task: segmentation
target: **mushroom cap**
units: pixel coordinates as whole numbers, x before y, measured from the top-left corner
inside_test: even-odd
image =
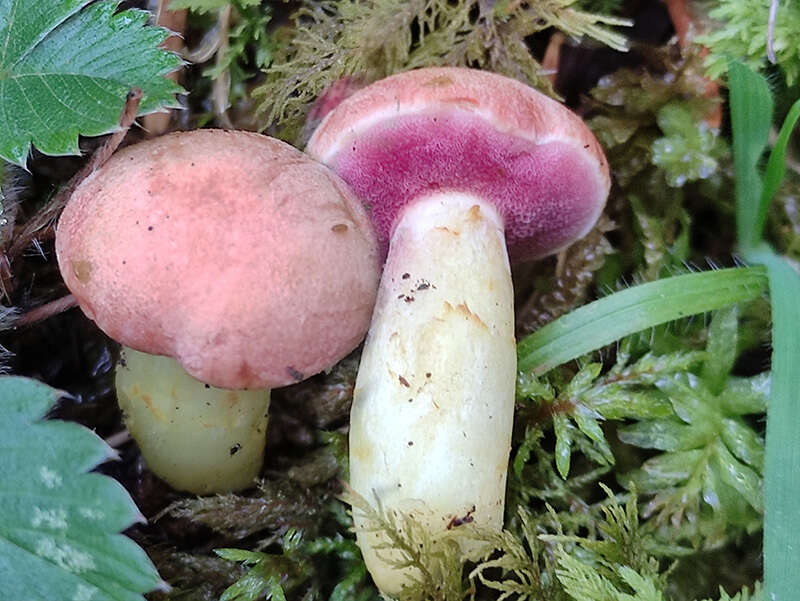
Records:
[[[400,211],[410,203],[441,190],[455,190],[476,195],[493,203],[504,219],[508,248],[511,259],[534,259],[557,251],[586,234],[601,213],[610,187],[609,167],[597,140],[580,118],[562,105],[518,81],[492,73],[464,68],[443,67],[421,69],[397,74],[367,86],[346,99],[328,114],[310,140],[306,152],[336,171],[368,206],[384,252]]]
[[[143,352],[172,356],[194,377],[213,386],[228,388],[263,388],[291,384],[331,366],[360,343],[369,324],[380,272],[378,245],[364,208],[334,173],[283,142],[256,133],[199,130],[172,134],[122,149],[76,188],[57,225],[56,250],[61,274],[85,313],[111,338]]]

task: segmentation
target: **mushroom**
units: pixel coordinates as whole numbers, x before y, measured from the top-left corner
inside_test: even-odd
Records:
[[[152,400],[153,394],[167,393],[204,403],[191,379],[226,389],[265,389],[294,383],[331,366],[360,343],[367,328],[375,296],[380,268],[377,242],[363,207],[334,173],[283,142],[254,133],[200,130],[172,134],[123,149],[77,187],[62,215],[57,228],[56,250],[61,274],[83,310],[110,337],[138,351],[175,358],[177,364],[161,367],[153,359],[140,376],[122,372],[120,388],[136,376],[143,406],[125,409],[140,425],[133,433],[152,468],[166,480],[199,463],[195,447],[185,446],[182,458],[154,459],[157,450],[172,454],[173,449],[157,445],[164,419],[177,428],[195,428],[197,445],[204,445],[204,420],[178,420],[176,410],[165,415]],[[251,481],[233,473],[223,486],[186,485],[172,479],[179,487],[198,492],[233,488]],[[260,393],[260,411],[242,410],[263,439],[267,397]],[[192,378],[177,377],[170,386],[155,385],[153,373],[175,369],[178,363]],[[226,460],[234,456],[226,442],[221,447]],[[169,473],[154,466],[172,464]],[[193,388],[179,392],[180,381]],[[137,358],[136,367],[147,363]]]
[[[173,488],[199,494],[230,491],[249,487],[259,474],[263,460],[270,396],[270,389],[232,390],[210,386],[192,377],[171,357],[150,354],[123,347],[117,367],[116,386],[119,405],[124,415],[127,428],[139,445],[142,455],[150,470],[169,483]]]
[[[514,406],[516,359],[513,320],[513,295],[509,260],[530,260],[554,253],[587,233],[603,209],[610,185],[608,167],[598,143],[581,119],[558,103],[519,82],[495,74],[460,68],[427,68],[392,76],[359,90],[329,113],[309,141],[307,152],[336,171],[370,209],[380,242],[388,253],[356,383],[350,428],[350,479],[355,492],[379,504],[384,511],[408,514],[434,534],[472,520],[483,527],[501,529]],[[398,596],[415,576],[414,568],[392,569],[401,555],[388,549],[385,536],[366,527],[366,517],[355,514],[358,540],[371,574],[383,593]],[[462,552],[471,553],[471,544],[461,541]]]

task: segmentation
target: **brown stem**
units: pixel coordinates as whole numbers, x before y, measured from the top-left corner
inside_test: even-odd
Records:
[[[664,0],[669,16],[675,30],[679,45],[684,49],[691,41],[690,29],[691,29],[693,22],[688,6],[687,0]]]
[[[766,45],[768,60],[774,65],[777,61],[774,46],[774,33],[776,21],[778,5],[778,0],[771,0],[768,20],[767,41]]]
[[[77,299],[71,294],[58,299],[44,304],[23,314],[15,320],[14,327],[20,327],[28,326],[78,306]]]
[[[59,190],[46,205],[33,216],[18,235],[13,240],[6,253],[6,259],[11,265],[19,256],[43,230],[53,225],[64,206],[74,190],[89,174],[104,164],[113,153],[117,149],[135,120],[142,94],[140,88],[134,88],[127,95],[126,102],[119,121],[119,130],[113,133],[93,155],[84,167],[70,179],[68,183]]]
[[[233,125],[227,113],[230,91],[230,73],[229,69],[224,69],[217,77],[214,83],[212,97],[214,112],[219,123],[223,128],[230,129]],[[228,4],[222,10],[219,17],[220,29],[220,45],[217,51],[216,58],[217,67],[224,60],[229,44],[228,38],[232,14],[232,5]]]
[[[161,47],[181,55],[184,49],[183,35],[186,29],[188,11],[184,9],[180,10],[169,10],[167,4],[172,0],[159,0],[156,20],[156,24],[170,31],[171,35],[162,42]],[[154,137],[165,133],[169,127],[173,111],[167,108],[165,112],[154,113],[144,117],[142,123],[143,128],[149,137]],[[166,75],[169,79],[178,82],[182,68],[179,68]]]
[[[103,439],[109,446],[113,448],[117,448],[131,441],[132,437],[128,430],[123,430]]]
[[[560,62],[561,51],[566,38],[561,32],[554,32],[550,39],[541,62],[542,71],[554,87],[556,83]]]

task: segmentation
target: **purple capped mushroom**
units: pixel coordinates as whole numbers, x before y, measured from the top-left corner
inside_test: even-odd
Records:
[[[402,73],[377,82],[353,94],[327,115],[308,143],[307,153],[336,170],[367,206],[387,258],[356,384],[350,431],[350,476],[352,489],[385,511],[408,514],[434,533],[468,521],[493,529],[501,529],[513,417],[516,369],[512,280],[508,260],[533,260],[561,250],[588,232],[603,208],[610,184],[607,162],[597,142],[582,120],[563,106],[522,83],[491,73],[459,68],[429,68]],[[396,570],[389,565],[399,552],[379,548],[388,541],[378,532],[365,530],[365,517],[356,514],[358,540],[370,571],[383,594],[399,596],[414,576],[413,569]]]

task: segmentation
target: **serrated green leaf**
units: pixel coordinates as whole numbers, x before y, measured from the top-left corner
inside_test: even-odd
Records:
[[[619,420],[629,418],[643,419],[661,417],[666,417],[673,414],[671,405],[662,394],[657,391],[640,391],[632,390],[624,384],[614,383],[597,388],[582,396],[582,401],[586,402],[607,420]]]
[[[682,447],[683,439],[685,435],[685,425],[676,420],[671,421],[664,419],[656,420],[643,420],[632,425],[623,427],[618,430],[618,437],[624,443],[644,448],[652,448],[667,451],[675,451]]]
[[[702,464],[702,492],[703,500],[718,513],[722,510],[723,504],[730,505],[730,502],[734,501],[729,494],[726,494],[725,487],[720,481],[716,469],[715,471],[709,461]]]
[[[86,471],[117,455],[102,440],[86,428],[72,423],[40,420],[62,394],[39,382],[25,378],[6,376],[0,378],[0,496],[0,596],[3,601],[50,601],[54,599],[85,599],[93,601],[143,601],[142,594],[162,585],[155,568],[140,547],[117,532],[143,519],[128,493],[113,479]]]
[[[686,423],[695,425],[701,428],[708,426],[707,432],[714,428],[717,415],[716,402],[714,398],[707,389],[702,381],[693,374],[677,374],[672,377],[660,378],[656,384],[659,389],[667,395],[677,416]]]
[[[517,397],[523,399],[527,398],[551,401],[555,398],[553,388],[548,382],[539,379],[532,374],[528,373],[518,372],[516,390]]]
[[[605,442],[605,438],[601,428],[595,417],[587,414],[579,408],[573,415],[575,421],[579,429],[591,439],[596,442]]]
[[[632,369],[642,373],[642,379],[646,378],[648,373],[656,374],[659,377],[670,374],[689,372],[693,366],[702,361],[706,360],[708,355],[707,351],[684,351],[683,350],[664,354],[657,354],[650,352],[647,353],[636,362]]]
[[[744,496],[735,488],[729,485],[720,470],[718,462],[706,464],[707,470],[715,474],[713,484],[715,488],[714,494],[718,495],[719,503],[719,508],[714,507],[719,516],[724,518],[724,522],[731,526],[742,526],[746,529],[752,531],[761,527],[763,512],[763,505],[760,511],[756,511]],[[702,493],[704,501],[707,501],[708,490],[704,489]]]
[[[602,369],[602,363],[590,363],[581,369],[571,380],[566,390],[566,396],[575,398],[579,396],[590,388],[593,382],[599,375]]]
[[[572,416],[579,430],[596,444],[583,450],[585,454],[588,453],[591,458],[601,464],[613,465],[615,462],[614,456],[606,439],[603,431],[598,421],[599,415],[582,405],[578,405]]]
[[[164,29],[147,26],[148,12],[129,10],[116,13],[117,0],[106,0],[89,4],[91,0],[0,0],[0,158],[24,167],[31,145],[50,155],[79,154],[78,135],[94,136],[108,133],[116,128],[129,90],[136,86],[144,91],[138,113],[144,114],[175,104],[174,94],[181,88],[163,76],[180,65],[180,58],[157,47],[167,34]]]

